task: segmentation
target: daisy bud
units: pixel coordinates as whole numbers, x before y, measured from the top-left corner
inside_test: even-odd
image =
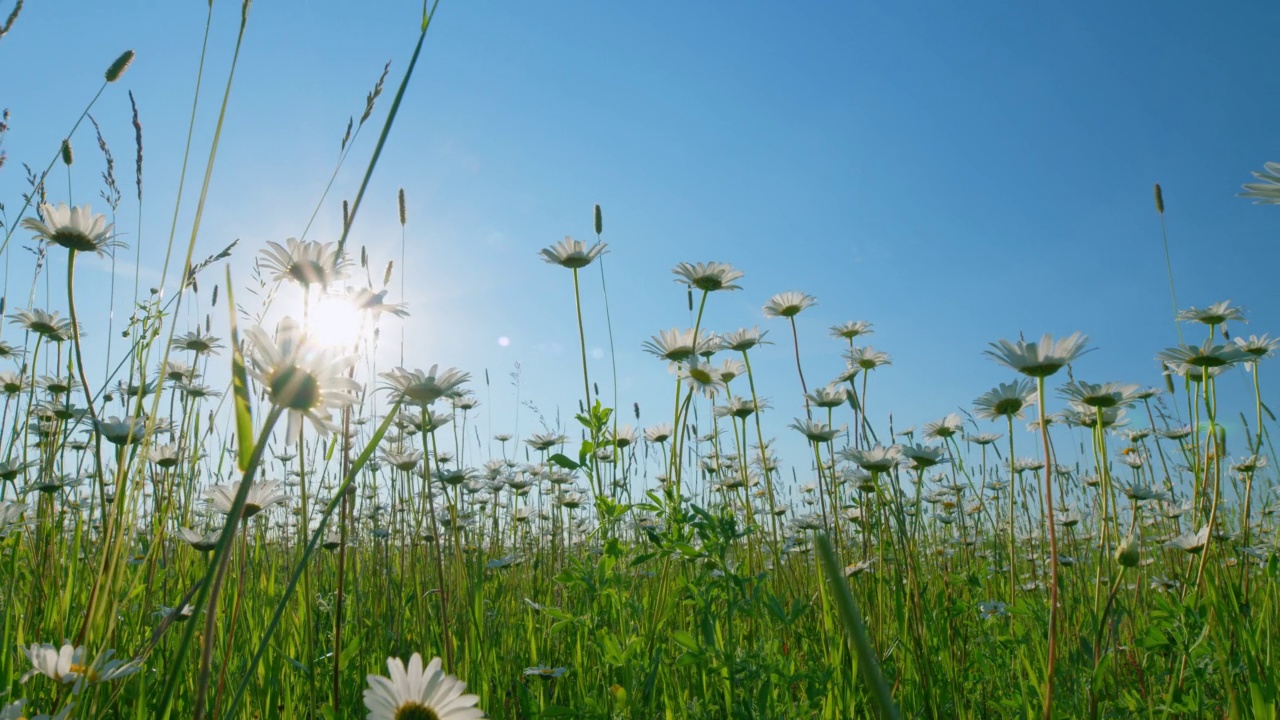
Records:
[[[1116,550],[1115,555],[1115,559],[1121,566],[1131,568],[1137,566],[1139,561],[1139,543],[1136,537],[1131,534],[1121,541]]]
[[[1154,187],[1154,195],[1156,208],[1159,214],[1163,214],[1164,210],[1164,205],[1161,187],[1157,182]]]
[[[62,142],[60,152],[62,160],[66,166],[71,166],[73,163],[73,154],[72,147],[68,139],[64,139]]]
[[[401,225],[404,226],[407,218],[406,211],[405,193],[403,188],[400,188],[398,194],[398,200],[399,220]]]
[[[133,60],[135,55],[134,50],[127,50],[121,55],[110,65],[105,74],[106,83],[114,83],[122,76]]]
[[[602,234],[603,226],[601,205],[595,203],[594,208],[594,225],[595,233],[598,235]]]

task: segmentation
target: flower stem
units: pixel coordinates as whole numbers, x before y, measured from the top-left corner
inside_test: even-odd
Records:
[[[1045,468],[1045,498],[1047,505],[1048,533],[1050,553],[1050,596],[1045,700],[1043,716],[1045,720],[1051,720],[1057,643],[1056,622],[1059,590],[1058,581],[1058,560],[1053,503],[1052,470],[1047,421],[1044,404],[1045,394],[1045,382],[1043,377],[1037,377],[1037,402],[1039,421],[1043,443]]]

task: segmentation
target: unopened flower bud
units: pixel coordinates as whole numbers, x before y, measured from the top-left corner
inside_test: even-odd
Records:
[[[1121,566],[1131,568],[1137,566],[1139,561],[1139,543],[1137,538],[1131,534],[1118,544],[1115,554],[1115,559]]]

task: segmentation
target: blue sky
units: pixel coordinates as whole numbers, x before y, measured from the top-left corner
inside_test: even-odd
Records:
[[[367,246],[376,268],[400,255],[395,193],[403,186],[409,201],[407,294],[412,315],[407,325],[409,366],[455,365],[493,382],[491,395],[475,383],[496,432],[512,430],[515,401],[507,373],[522,363],[522,398],[569,418],[581,394],[570,273],[539,261],[537,251],[567,235],[590,240],[592,204],[602,204],[621,408],[640,402],[642,426],[670,419],[671,375],[639,345],[662,329],[692,325],[684,292],[669,271],[678,261],[727,261],[746,272],[741,291],[713,296],[704,325],[719,331],[760,324],[776,342],[756,360],[776,435],[802,410],[786,323],[761,317],[760,308],[774,292],[802,289],[820,302],[798,317],[806,378],[814,387],[842,368],[841,345],[825,329],[848,319],[875,322],[870,342],[895,360],[872,379],[872,410],[877,423],[919,424],[953,411],[1012,374],[981,355],[994,339],[1084,331],[1098,349],[1076,364],[1077,379],[1161,384],[1153,355],[1176,340],[1152,184],[1164,185],[1175,286],[1182,307],[1230,299],[1250,314],[1246,333],[1276,332],[1280,298],[1273,288],[1280,211],[1235,197],[1250,172],[1277,158],[1274,129],[1280,80],[1268,71],[1280,9],[1272,4],[1036,3],[503,3],[443,1],[350,242]],[[352,198],[418,32],[419,3],[254,3],[196,253],[201,258],[240,238],[233,271],[243,283],[251,253],[302,231],[334,167],[343,130],[389,59],[388,86],[309,237],[336,240],[342,198]],[[127,196],[118,220],[131,264],[138,235],[128,89],[138,97],[146,146],[141,282],[155,285],[171,220],[205,17],[204,3],[29,3],[0,48],[0,106],[12,110],[0,195],[14,223],[25,161],[42,169],[100,82],[102,70],[126,47],[139,52],[133,67],[95,106]],[[217,2],[179,236],[185,239],[239,20],[239,3]],[[607,337],[595,266],[584,275],[592,375],[608,395]],[[71,184],[76,203],[96,196],[102,164],[90,128],[79,129]],[[26,306],[30,261],[16,246],[9,251],[9,308]],[[106,303],[109,269],[82,270],[79,282],[87,302]],[[1251,408],[1242,371],[1224,381],[1234,412]],[[54,255],[52,301],[38,293],[36,306],[62,308],[63,257]],[[399,356],[398,329],[386,322],[383,365]],[[66,172],[51,175],[51,200],[65,200]],[[190,305],[184,321],[201,321],[206,308]],[[536,429],[526,409],[519,431]],[[98,343],[108,333],[86,320]]]

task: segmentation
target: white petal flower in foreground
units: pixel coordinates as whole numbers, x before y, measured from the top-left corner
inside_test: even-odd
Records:
[[[678,277],[678,281],[682,281],[705,292],[724,290],[737,290],[741,287],[733,283],[743,277],[744,273],[725,263],[715,262],[691,264],[686,262],[681,262],[672,270]]]
[[[1245,184],[1241,187],[1245,192],[1239,193],[1239,197],[1251,198],[1258,204],[1280,204],[1280,163],[1266,162],[1263,171],[1253,171],[1253,176],[1262,182]]]
[[[343,253],[340,257],[335,244],[312,241],[300,241],[295,238],[287,238],[286,247],[274,242],[267,242],[268,248],[262,251],[264,258],[261,263],[265,268],[275,272],[273,277],[276,281],[291,279],[306,287],[315,284],[323,287],[347,277],[350,261]]]
[[[1022,340],[1014,343],[1004,340],[991,344],[991,349],[984,353],[1001,363],[1030,377],[1048,377],[1086,352],[1087,337],[1077,332],[1065,338],[1056,341],[1048,334],[1043,335],[1039,342],[1028,343]]]
[[[115,680],[137,672],[141,667],[141,660],[125,661],[114,658],[114,650],[107,650],[90,664],[85,663],[86,651],[84,647],[65,643],[59,648],[53,645],[33,643],[29,648],[21,648],[32,664],[33,668],[23,675],[20,681],[24,683],[36,675],[43,675],[59,682],[76,684],[72,692],[79,692],[85,683],[97,683]]]
[[[65,643],[60,648],[50,644],[40,644],[34,643],[28,648],[20,648],[32,664],[32,668],[25,673],[19,680],[23,684],[36,675],[43,675],[59,682],[63,681],[70,672],[73,664],[82,665],[84,656],[84,648]]]
[[[763,312],[766,317],[793,317],[806,308],[816,304],[816,298],[798,291],[788,291],[772,296],[763,308]]]
[[[287,317],[281,321],[275,341],[260,327],[251,327],[245,332],[251,343],[250,372],[268,391],[273,403],[289,411],[287,436],[290,442],[296,440],[301,430],[301,419],[306,416],[320,433],[329,434],[336,430],[331,421],[330,408],[340,409],[354,404],[361,385],[344,375],[357,360],[356,356],[342,355],[334,348],[325,348],[310,342],[293,319]]]
[[[1209,536],[1209,526],[1206,525],[1197,532],[1193,533],[1189,531],[1182,534],[1164,543],[1164,547],[1178,549],[1191,554],[1198,554],[1203,551],[1208,542]]]
[[[588,265],[604,252],[607,244],[599,241],[588,248],[585,243],[566,236],[565,239],[553,246],[540,250],[545,262],[552,264],[557,264],[570,269],[578,269]]]
[[[21,226],[34,232],[36,236],[51,244],[56,244],[74,251],[93,252],[102,255],[107,248],[120,246],[119,242],[111,240],[112,225],[106,223],[106,216],[93,214],[89,205],[70,207],[60,202],[56,207],[48,204],[41,205],[41,212],[45,219],[44,223],[34,218],[27,218],[22,221]]]
[[[248,519],[265,509],[288,499],[288,495],[279,490],[281,483],[277,481],[268,481],[256,484],[249,489],[243,512],[243,518]],[[224,515],[229,514],[239,488],[239,484],[214,485],[207,491],[214,509]],[[195,547],[202,549],[198,544],[190,539],[186,532],[182,536]]]
[[[368,675],[369,686],[364,692],[364,702],[368,711],[367,720],[471,720],[484,717],[484,712],[474,707],[479,701],[478,695],[462,694],[466,683],[442,672],[440,658],[435,658],[424,668],[420,654],[414,653],[407,668],[399,658],[388,658],[387,664],[390,677]]]
[[[1203,309],[1192,307],[1177,313],[1177,319],[1182,321],[1197,322],[1212,326],[1219,325],[1229,321],[1247,322],[1242,309],[1231,305],[1229,299],[1211,305]]]
[[[1035,402],[1036,387],[1030,380],[1020,379],[1012,383],[1002,383],[974,400],[974,414],[981,419],[996,420],[1006,418],[1022,418],[1022,412],[1026,406]]]
[[[407,402],[422,406],[429,405],[442,397],[454,395],[463,384],[470,380],[470,374],[451,367],[442,371],[438,371],[438,365],[433,365],[427,373],[420,370],[411,371],[404,368],[397,368],[381,375],[388,383],[383,387],[401,396]]]

